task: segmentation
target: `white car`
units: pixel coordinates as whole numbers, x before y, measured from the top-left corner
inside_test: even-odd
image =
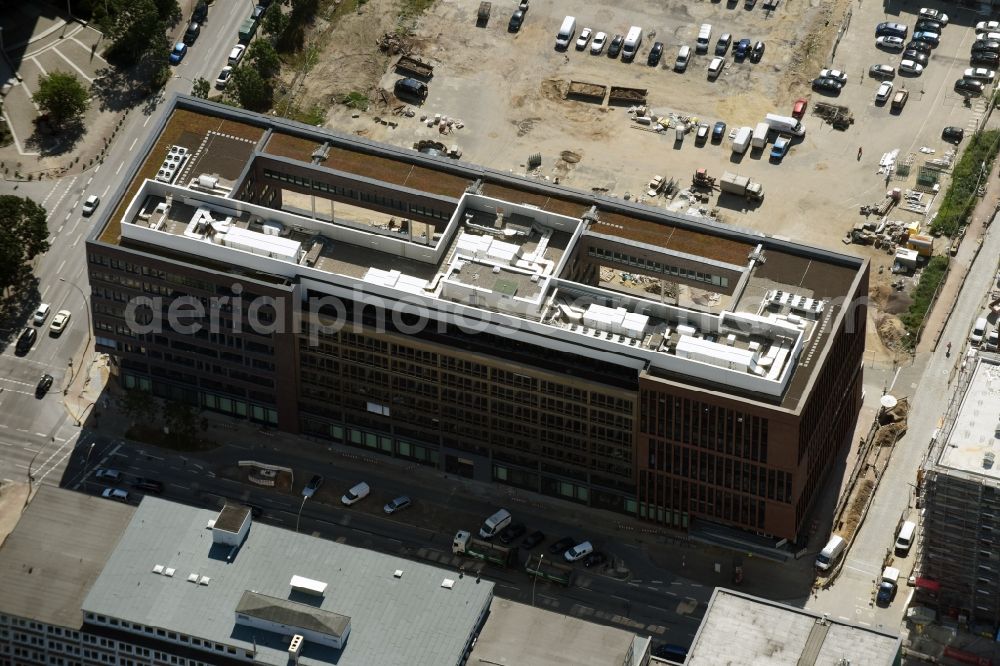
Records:
[[[585,541],[571,548],[564,553],[565,559],[569,562],[576,562],[594,551],[593,545],[589,541]]]
[[[924,69],[922,65],[912,60],[902,60],[899,65],[899,71],[920,75]]]
[[[984,21],[976,24],[975,29],[976,33],[986,33],[995,31],[1000,30],[1000,21]]]
[[[107,488],[102,493],[102,497],[123,502],[127,502],[129,497],[129,493],[123,489],[115,488]]]
[[[82,207],[82,215],[85,217],[89,217],[98,207],[101,199],[95,195],[90,195],[85,201]]]
[[[876,46],[894,50],[902,50],[906,41],[902,38],[894,36],[883,36],[876,38]]]
[[[356,485],[349,490],[342,496],[341,501],[344,505],[349,506],[356,503],[370,494],[370,488],[367,483],[361,482]]]
[[[246,46],[242,44],[237,44],[239,45],[234,46],[229,55],[228,61],[229,65],[237,65],[242,58],[246,50]]]
[[[94,473],[95,478],[102,478],[118,482],[121,478],[121,472],[113,469],[101,468],[97,468]]]
[[[714,57],[711,61],[708,67],[708,77],[711,81],[717,78],[725,66],[725,58],[719,57]]]
[[[823,69],[818,76],[821,78],[831,78],[838,81],[843,85],[847,85],[847,74],[839,70]]]
[[[875,99],[877,103],[885,103],[891,97],[893,90],[893,82],[886,81],[881,83],[876,92]]]
[[[948,15],[935,9],[925,8],[921,8],[918,15],[922,18],[926,18],[934,20],[946,25],[948,24],[949,20]]]
[[[224,89],[228,83],[234,70],[233,66],[225,66],[221,71],[215,82],[215,87],[219,89]]]
[[[582,30],[576,42],[576,50],[584,50],[586,47],[591,37],[592,33],[592,29],[588,27]]]
[[[969,68],[964,71],[964,77],[981,80],[988,82],[992,82],[996,74],[995,70],[991,70],[984,68]]]
[[[604,49],[607,39],[607,34],[602,31],[595,34],[591,43],[590,51],[592,55],[599,55]]]
[[[42,325],[46,319],[50,311],[50,305],[42,302],[37,309],[33,316],[33,323],[38,326]]]
[[[50,325],[50,332],[57,334],[62,333],[68,324],[71,317],[71,312],[68,310],[60,310],[55,315]]]

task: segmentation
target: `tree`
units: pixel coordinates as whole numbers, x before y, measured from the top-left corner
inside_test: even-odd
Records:
[[[28,263],[36,256],[47,251],[49,247],[48,237],[49,233],[46,221],[47,214],[45,208],[28,198],[9,195],[0,195],[0,219],[3,223],[0,227],[0,287],[4,290],[16,285],[29,274]]]
[[[151,394],[147,391],[137,388],[133,388],[125,392],[121,405],[123,411],[133,422],[142,421],[149,423],[155,421],[157,417],[157,406]]]
[[[249,48],[246,55],[248,60],[257,70],[264,79],[268,79],[277,74],[280,68],[280,60],[278,55],[274,48],[269,42],[258,40],[253,43]]]
[[[112,42],[108,57],[122,65],[131,65],[137,63],[146,53],[160,48],[165,39],[166,23],[160,15],[157,5],[151,0],[136,0],[122,6],[109,32]]]
[[[239,67],[233,73],[230,87],[232,97],[244,108],[255,111],[264,111],[271,106],[273,99],[273,88],[270,82],[262,77],[256,69],[248,67]]]
[[[87,88],[82,85],[75,75],[59,71],[41,76],[38,82],[38,89],[33,98],[43,113],[47,113],[53,126],[57,127],[78,120],[89,106],[89,93]]]
[[[290,18],[286,13],[282,12],[280,7],[272,6],[269,11],[265,13],[261,27],[264,34],[277,40],[288,27]]]
[[[166,403],[164,410],[164,418],[166,426],[169,428],[171,434],[180,439],[185,439],[192,442],[196,437],[198,424],[195,411],[192,407],[185,403],[172,401]]]
[[[192,92],[193,96],[207,99],[210,91],[210,85],[209,81],[202,77],[200,77],[194,81]]]

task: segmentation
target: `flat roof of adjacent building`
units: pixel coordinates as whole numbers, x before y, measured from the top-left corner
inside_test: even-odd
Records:
[[[938,466],[996,481],[1000,479],[1000,357],[987,353],[979,355],[951,426],[936,461]]]
[[[723,588],[716,588],[688,654],[685,666],[717,666],[721,664],[734,664],[770,666],[836,666],[840,664],[863,664],[867,666],[892,666],[901,650],[901,638],[890,633],[841,621],[813,612]]]
[[[135,508],[126,504],[41,484],[14,529],[0,548],[0,612],[63,627],[80,628],[83,618],[80,608],[84,599],[133,516]]]
[[[648,641],[620,628],[594,624],[577,618],[503,599],[496,599],[492,604],[490,618],[480,635],[467,663],[472,664],[503,664],[511,666],[552,666],[562,664],[568,666],[606,666],[623,664],[635,641]]]
[[[351,630],[341,651],[306,640],[299,663],[308,666],[335,663],[339,666],[401,665],[428,666],[457,663],[493,596],[493,583],[468,576],[463,578],[439,568],[254,522],[244,542],[234,556],[230,548],[213,543],[213,532],[206,527],[218,513],[147,496],[141,503],[82,604],[84,611],[172,631],[244,650],[257,650],[255,663],[286,664],[288,643],[286,637],[235,623],[237,608],[260,620],[288,624],[297,617],[305,628],[331,635],[344,630],[348,617]],[[328,584],[321,596],[292,585],[293,575]],[[171,577],[153,571],[157,565],[174,570]],[[441,584],[447,579],[454,580],[449,588]]]

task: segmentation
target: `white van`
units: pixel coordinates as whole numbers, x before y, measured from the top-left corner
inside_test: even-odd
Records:
[[[895,544],[895,549],[897,556],[905,557],[908,553],[914,538],[916,528],[916,524],[911,521],[905,521],[899,530]]]
[[[765,117],[765,121],[770,125],[771,129],[781,133],[790,133],[799,136],[805,136],[805,130],[800,121],[790,116],[784,116],[768,113]]]
[[[642,29],[638,26],[631,26],[627,34],[624,43],[622,53],[622,62],[628,62],[633,61],[640,46],[642,41]]]
[[[490,539],[512,522],[512,517],[509,511],[505,509],[501,509],[485,520],[479,531],[479,536],[484,539]]]
[[[556,38],[555,45],[557,49],[566,49],[573,38],[575,31],[576,19],[572,16],[566,16],[563,21]]]
[[[689,46],[685,45],[680,47],[677,58],[674,65],[674,70],[678,72],[684,72],[686,69],[690,61],[690,56],[691,50]]]
[[[975,322],[974,326],[970,335],[970,340],[974,346],[979,346],[985,337],[988,326],[988,322],[986,318],[978,318]]]
[[[712,24],[702,24],[700,28],[698,37],[696,43],[696,53],[700,54],[704,54],[708,52],[708,50],[712,32]]]
[[[838,560],[845,550],[846,544],[845,540],[839,535],[833,535],[817,557],[815,564],[816,568],[822,571],[830,569]]]

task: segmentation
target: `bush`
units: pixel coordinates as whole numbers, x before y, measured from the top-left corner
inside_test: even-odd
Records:
[[[916,340],[916,333],[920,328],[925,318],[933,297],[946,274],[949,261],[947,256],[934,256],[923,271],[917,286],[912,295],[912,302],[907,312],[901,316],[901,320],[910,334],[910,340]]]
[[[982,183],[984,163],[986,175],[990,172],[1000,138],[1000,130],[992,130],[975,134],[953,170],[951,182],[944,196],[932,226],[932,232],[953,236],[967,221],[976,201],[977,189]]]

